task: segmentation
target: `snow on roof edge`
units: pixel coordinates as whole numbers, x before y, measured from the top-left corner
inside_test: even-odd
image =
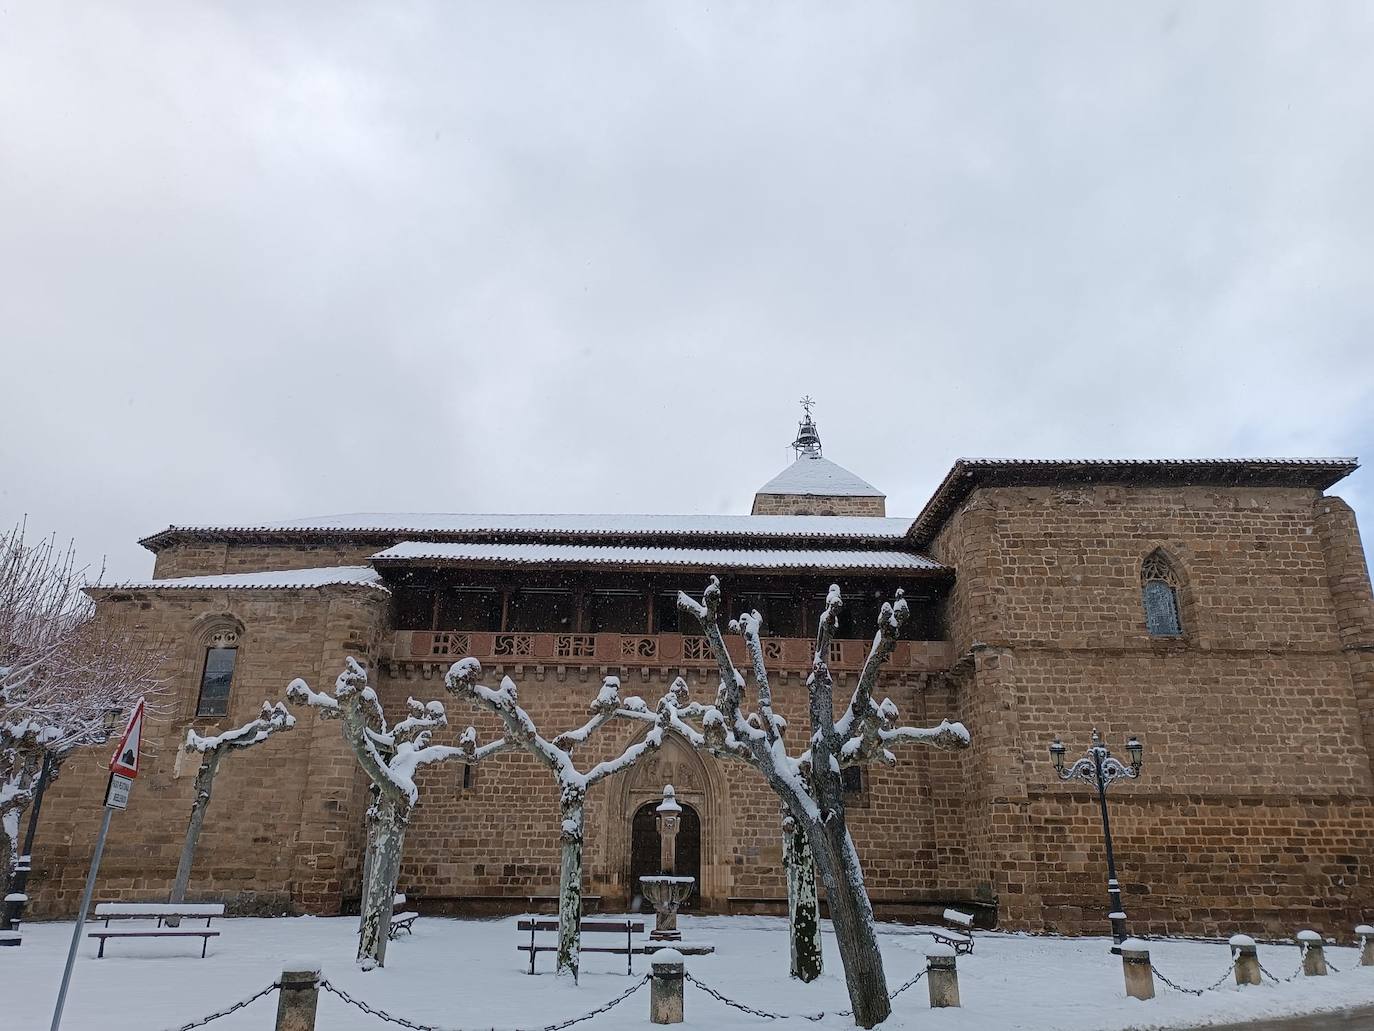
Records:
[[[902,540],[914,520],[910,517],[756,515],[553,514],[407,513],[347,513],[252,525],[171,525],[139,540],[146,548],[167,535],[347,533],[442,534],[558,534],[594,537],[634,536],[733,536],[877,539]]]
[[[376,570],[370,566],[335,566],[288,570],[280,570],[127,581],[117,583],[92,585],[89,590],[111,591],[118,590],[193,590],[197,589],[226,590],[313,588],[332,586],[361,586],[388,592],[387,588]]]
[[[693,548],[524,543],[516,544],[446,543],[406,541],[371,556],[374,562],[438,561],[534,565],[562,563],[577,565],[680,566],[777,569],[871,569],[921,571],[941,571],[947,568],[926,556],[904,551],[852,551],[829,549],[751,549]]]

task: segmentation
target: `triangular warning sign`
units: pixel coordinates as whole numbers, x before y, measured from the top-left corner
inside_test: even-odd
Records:
[[[109,766],[110,772],[132,778],[136,778],[138,774],[141,743],[141,736],[144,713],[144,700],[140,698],[129,719],[117,749],[112,758]]]

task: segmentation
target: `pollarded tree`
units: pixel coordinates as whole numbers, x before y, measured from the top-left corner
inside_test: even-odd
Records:
[[[893,604],[883,604],[873,642],[846,712],[837,720],[834,714],[834,683],[826,661],[842,602],[839,587],[832,584],[818,626],[811,673],[807,681],[811,733],[808,749],[793,757],[782,740],[787,721],[774,712],[756,612],[744,613],[729,628],[742,634],[753,669],[758,712],[741,711],[745,681],[727,653],[720,618],[721,593],[718,578],[712,577],[700,603],[680,592],[678,606],[697,620],[716,660],[721,678],[714,705],[685,704],[685,684],[679,681],[661,701],[655,719],[666,723],[696,748],[755,767],[775,792],[810,850],[825,888],[856,1024],[871,1028],[890,1015],[890,1001],[860,859],[847,827],[841,770],[847,766],[873,762],[895,763],[890,746],[912,741],[947,748],[968,747],[969,734],[962,724],[945,721],[931,729],[897,726],[898,708],[888,699],[876,703],[872,697],[882,665],[888,660],[910,612],[900,590]],[[803,850],[793,845],[790,858],[799,870],[807,866]]]
[[[406,826],[420,795],[414,777],[419,766],[453,759],[472,764],[509,746],[503,739],[478,747],[475,728],[466,728],[457,747],[429,744],[434,729],[448,725],[443,703],[435,700],[424,704],[408,698],[409,716],[389,727],[375,690],[368,685],[366,672],[356,660],[348,656],[345,669],[336,680],[333,696],[315,692],[300,678],[291,681],[286,694],[290,702],[312,706],[323,719],[340,719],[344,736],[374,787],[373,803],[368,810],[368,850],[361,904],[363,910],[356,961],[366,970],[383,966]]]
[[[186,754],[200,754],[202,758],[195,780],[195,790],[188,827],[173,887],[169,899],[172,904],[184,901],[197,844],[211,798],[213,783],[221,761],[226,755],[261,744],[275,734],[293,728],[296,721],[283,704],[264,701],[259,716],[241,727],[206,738],[189,729],[183,748]]]
[[[496,690],[480,685],[481,667],[477,659],[469,657],[454,664],[446,676],[447,689],[496,714],[504,725],[507,740],[525,749],[553,774],[560,788],[560,861],[558,975],[577,979],[579,968],[585,797],[589,788],[610,776],[633,766],[642,756],[661,747],[664,725],[657,725],[640,741],[630,744],[618,757],[594,765],[584,773],[578,770],[571,754],[574,748],[618,715],[656,722],[656,717],[638,697],[619,699],[619,678],[609,675],[590,707],[591,716],[586,725],[548,740],[540,735],[532,719],[518,704],[518,686],[507,676]]]

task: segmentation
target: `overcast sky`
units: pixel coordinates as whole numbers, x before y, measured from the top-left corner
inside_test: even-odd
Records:
[[[148,575],[152,559],[134,541],[170,523],[253,523],[345,511],[747,512],[752,492],[787,463],[801,395],[814,396],[826,454],[887,492],[890,514],[915,514],[955,457],[1374,455],[1374,5],[1366,3],[760,3],[486,4],[66,3],[38,0],[0,7],[0,520],[71,538],[114,579]],[[1362,470],[1339,487],[1374,538],[1374,473]]]

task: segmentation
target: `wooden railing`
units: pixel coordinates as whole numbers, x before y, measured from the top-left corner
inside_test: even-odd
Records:
[[[486,663],[502,665],[709,666],[715,664],[704,637],[678,634],[499,633],[455,631],[395,631],[391,659],[404,662],[449,663],[470,655]],[[949,668],[953,661],[952,646],[945,641],[898,641],[890,666],[894,669],[936,671]],[[813,640],[797,638],[765,638],[765,655],[773,669],[799,671],[810,668]],[[861,669],[871,644],[865,640],[832,641],[827,663],[836,670]],[[742,639],[727,636],[727,648],[737,665],[747,665]]]

